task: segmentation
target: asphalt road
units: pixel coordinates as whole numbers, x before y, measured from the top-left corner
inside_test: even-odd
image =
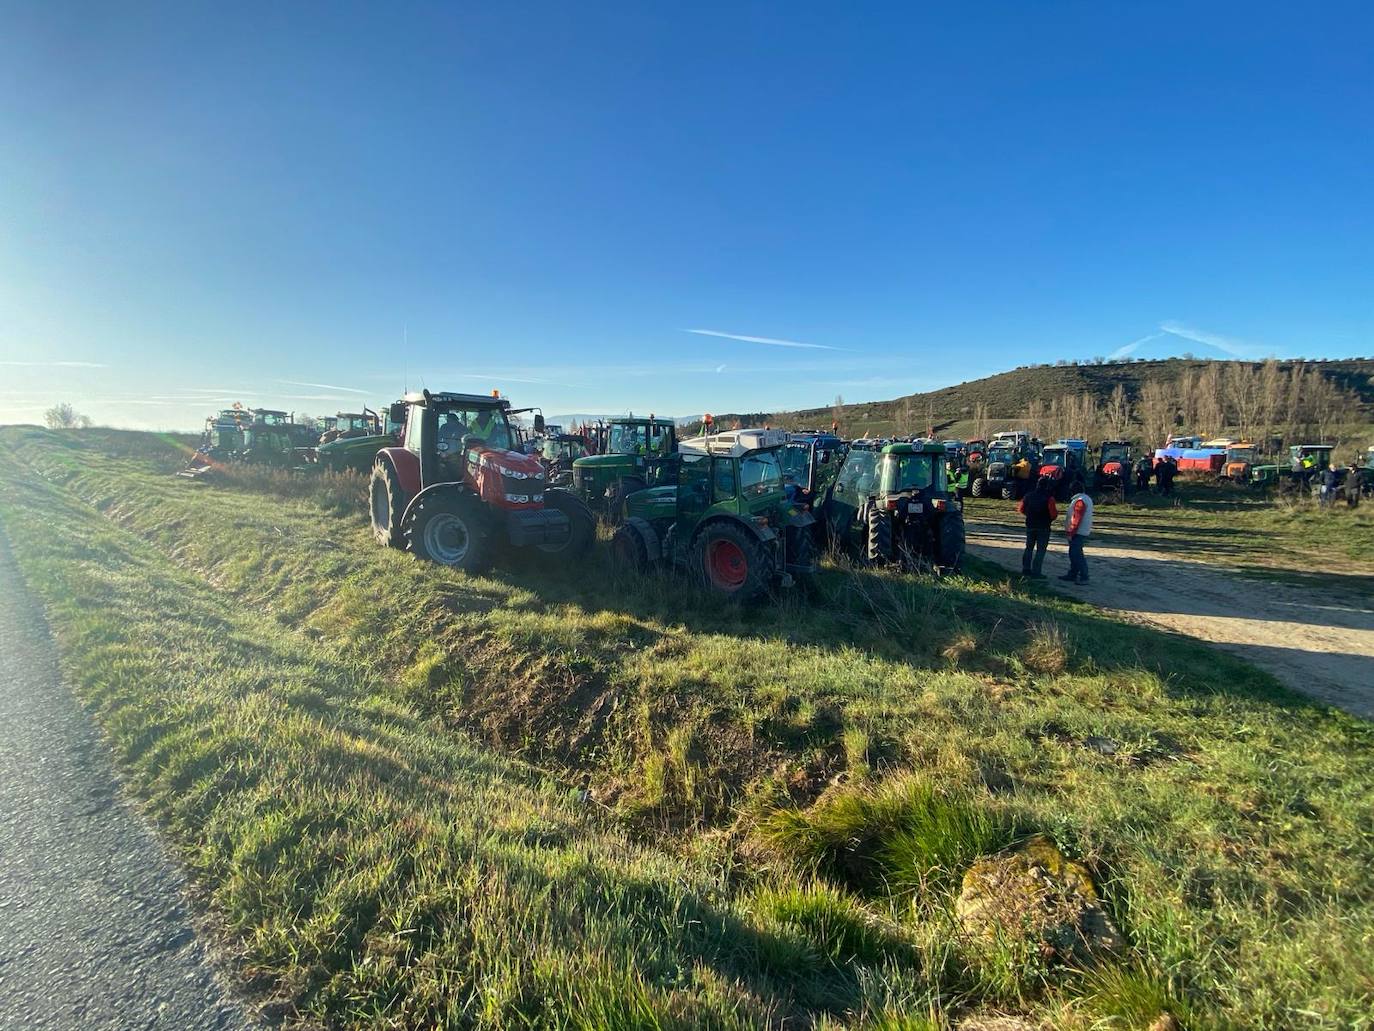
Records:
[[[189,919],[183,879],[139,814],[122,799],[107,750],[86,713],[62,683],[46,624],[22,586],[7,542],[0,533],[0,1030],[60,1031],[245,1029],[253,1026],[215,981]]]

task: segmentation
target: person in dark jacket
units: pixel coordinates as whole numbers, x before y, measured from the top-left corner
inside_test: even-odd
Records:
[[[1025,517],[1025,547],[1022,564],[1022,576],[1043,579],[1042,569],[1051,534],[1051,527],[1058,515],[1054,497],[1054,481],[1048,477],[1041,477],[1035,486],[1018,504],[1018,511]]]
[[[1344,485],[1346,502],[1349,508],[1358,508],[1364,482],[1364,474],[1360,467],[1352,463],[1348,470]]]
[[[1171,456],[1165,456],[1156,467],[1155,472],[1160,494],[1170,496],[1173,492],[1173,480],[1178,471],[1177,461]]]
[[[1137,460],[1135,467],[1136,487],[1137,491],[1143,492],[1148,490],[1149,483],[1153,470],[1153,453],[1148,453]]]

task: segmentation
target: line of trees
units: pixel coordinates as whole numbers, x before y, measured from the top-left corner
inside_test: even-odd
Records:
[[[1138,432],[1148,444],[1162,444],[1169,434],[1182,431],[1209,436],[1228,434],[1263,444],[1278,441],[1289,443],[1327,441],[1334,430],[1352,420],[1359,400],[1314,365],[1302,361],[1284,364],[1272,359],[1260,364],[1240,362],[1212,363],[1200,369],[1186,369],[1175,380],[1147,380],[1133,399],[1120,382],[1105,402],[1086,392],[1030,403],[1025,416],[1026,428],[1045,439],[1057,437],[1123,437]]]

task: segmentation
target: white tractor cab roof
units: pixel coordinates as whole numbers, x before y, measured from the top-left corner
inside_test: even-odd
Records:
[[[736,457],[764,448],[781,446],[787,442],[787,432],[779,429],[740,429],[696,437],[681,441],[679,447],[680,452]]]

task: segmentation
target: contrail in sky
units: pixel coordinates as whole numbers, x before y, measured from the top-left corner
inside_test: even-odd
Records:
[[[775,338],[737,334],[707,329],[686,329],[685,332],[700,335],[789,348],[808,349],[841,350],[845,349],[825,345]]]

